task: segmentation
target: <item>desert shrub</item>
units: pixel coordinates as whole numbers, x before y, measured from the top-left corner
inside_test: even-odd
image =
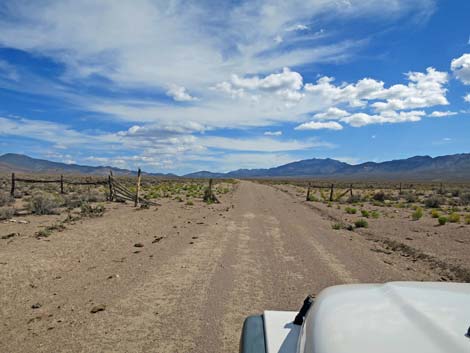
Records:
[[[429,208],[438,208],[444,203],[444,199],[442,197],[438,196],[431,196],[424,200],[424,205]]]
[[[332,224],[332,229],[337,230],[341,230],[343,228],[343,224],[338,222]]]
[[[105,207],[102,205],[98,205],[94,206],[86,202],[82,203],[82,204],[80,208],[80,212],[82,216],[87,217],[102,217],[105,211]]]
[[[439,218],[440,214],[439,213],[436,209],[433,209],[431,212],[431,217],[434,218]]]
[[[460,189],[454,189],[450,191],[451,196],[454,197],[459,197],[460,195]]]
[[[5,220],[9,219],[13,217],[15,213],[15,209],[10,207],[0,207],[0,220]]]
[[[360,219],[356,221],[355,220],[354,224],[356,228],[367,228],[368,226],[368,222],[364,219]]]
[[[451,213],[448,218],[449,222],[454,223],[459,223],[460,221],[460,215],[457,213]]]
[[[414,194],[410,192],[407,193],[403,196],[406,202],[409,203],[413,203],[418,201],[418,197]]]
[[[357,203],[362,201],[362,199],[360,195],[356,194],[351,196],[347,199],[348,204],[349,203]]]
[[[438,219],[439,226],[440,225],[445,225],[447,223],[448,219],[448,218],[444,216],[440,216]]]
[[[186,203],[186,205],[190,206],[194,205],[193,201],[189,200],[187,200]]]
[[[88,202],[104,202],[106,199],[104,192],[101,192],[97,190],[91,190],[85,194],[84,195],[83,199],[87,201]]]
[[[320,200],[312,193],[310,193],[307,201],[316,202]]]
[[[372,211],[370,214],[372,218],[377,219],[380,217],[380,213],[377,211]]]
[[[12,204],[14,201],[14,199],[10,194],[6,193],[0,192],[0,207],[6,206]]]
[[[57,209],[63,204],[63,201],[58,197],[52,194],[40,192],[33,194],[29,200],[27,207],[31,212],[37,215],[56,214],[58,213]]]
[[[346,213],[351,214],[355,214],[357,213],[357,209],[355,208],[350,207],[346,207],[345,209]]]
[[[415,220],[420,220],[418,219],[422,218],[423,214],[423,209],[421,207],[417,207],[415,211],[412,214],[412,219]]]
[[[373,200],[381,202],[384,202],[386,198],[385,192],[381,191],[376,193],[373,196]]]
[[[470,193],[464,193],[459,196],[460,202],[463,205],[469,205],[470,203]]]
[[[366,218],[369,218],[370,214],[370,212],[366,210],[361,210],[361,215]]]
[[[470,224],[470,215],[466,215],[464,219],[465,224]]]

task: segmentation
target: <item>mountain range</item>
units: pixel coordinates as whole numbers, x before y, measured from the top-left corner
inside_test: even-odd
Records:
[[[438,181],[443,180],[470,181],[470,153],[464,153],[437,157],[421,156],[383,162],[369,162],[353,165],[329,158],[323,159],[314,158],[290,163],[269,169],[240,169],[224,173],[215,173],[208,171],[201,171],[184,175],[187,178],[305,178],[334,179],[369,180],[421,180]],[[55,174],[88,174],[107,175],[111,169],[116,175],[133,175],[136,171],[105,166],[96,167],[62,163],[28,157],[24,155],[9,153],[0,156],[0,172],[40,173]],[[174,174],[146,173],[149,175],[169,177],[178,177]]]

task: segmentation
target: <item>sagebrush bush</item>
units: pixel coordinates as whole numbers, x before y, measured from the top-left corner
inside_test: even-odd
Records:
[[[439,218],[440,214],[436,209],[433,209],[431,212],[431,217],[434,218]]]
[[[0,207],[7,206],[13,203],[14,202],[14,198],[9,194],[8,193],[0,192]]]
[[[49,193],[38,192],[31,196],[29,201],[27,207],[31,212],[37,215],[56,214],[58,213],[57,209],[63,204],[63,200],[61,198]]]
[[[470,205],[470,193],[464,193],[459,196],[460,202],[463,205]]]
[[[345,209],[346,213],[351,214],[355,214],[357,213],[357,209],[355,208],[350,207],[346,207]]]
[[[5,220],[9,219],[13,217],[15,213],[15,209],[10,207],[0,207],[0,220]]]
[[[105,211],[105,207],[104,206],[99,204],[95,206],[92,205],[87,202],[85,202],[81,204],[80,208],[80,212],[82,216],[87,217],[102,217]]]
[[[338,222],[332,224],[332,229],[337,230],[341,230],[343,228],[343,224]]]
[[[404,198],[407,203],[413,203],[418,201],[418,197],[414,194],[410,192],[404,195]]]
[[[366,218],[369,218],[370,214],[369,211],[365,210],[361,210],[361,215]]]
[[[380,217],[380,213],[377,211],[373,211],[370,213],[372,218],[377,219]]]
[[[429,208],[438,208],[444,203],[444,199],[442,197],[438,196],[431,196],[424,200],[424,205]]]
[[[351,196],[347,199],[348,204],[349,203],[358,203],[362,201],[362,199],[360,195],[356,194]]]
[[[382,191],[378,192],[373,195],[373,200],[380,201],[380,202],[384,202],[386,197],[385,193]]]

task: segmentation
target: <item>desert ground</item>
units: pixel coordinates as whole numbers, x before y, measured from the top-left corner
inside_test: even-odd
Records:
[[[355,205],[359,212],[346,213],[347,203],[305,201],[305,189],[294,185],[270,185],[240,180],[218,196],[220,203],[207,204],[198,199],[188,203],[176,198],[159,198],[160,207],[136,208],[130,203],[103,202],[105,213],[96,217],[76,217],[72,214],[47,215],[21,214],[0,222],[0,352],[197,352],[212,353],[237,352],[243,319],[266,309],[298,310],[307,294],[317,294],[325,287],[339,284],[380,282],[401,280],[470,282],[470,225],[463,220],[439,226],[426,208],[423,216],[413,220],[414,208],[379,207],[371,204]],[[347,227],[362,218],[367,218],[367,227]],[[361,210],[376,211],[379,217],[365,217]]]

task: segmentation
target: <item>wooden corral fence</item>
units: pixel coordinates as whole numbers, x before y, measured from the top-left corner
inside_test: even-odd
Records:
[[[108,197],[108,201],[129,201],[134,202],[135,207],[142,205],[151,206],[149,205],[159,206],[159,204],[145,199],[140,196],[141,176],[141,170],[139,169],[137,174],[136,187],[136,192],[131,191],[128,187],[115,179],[111,171],[108,177],[97,181],[73,181],[64,179],[62,174],[59,179],[42,179],[18,178],[13,172],[11,176],[11,187],[10,194],[14,197],[16,188],[18,182],[25,183],[46,184],[55,183],[60,185],[60,193],[65,194],[64,185],[107,185],[109,190]]]
[[[345,186],[344,183],[340,184],[333,184],[335,183],[319,185],[308,183],[306,199],[307,201],[311,201],[310,200],[312,189],[329,190],[329,201],[337,201],[348,194],[351,197],[353,197],[353,184],[349,184],[348,186]],[[380,189],[389,190],[398,190],[400,195],[406,190],[411,190],[414,188],[414,184],[405,184],[400,182],[399,184],[395,185],[381,185]],[[442,182],[437,185],[437,187],[434,185],[430,185],[430,188],[434,189],[440,194],[445,192],[444,185]],[[376,184],[368,186],[357,187],[357,190],[372,189],[378,188]],[[346,189],[343,193],[338,195],[334,196],[334,189]]]

